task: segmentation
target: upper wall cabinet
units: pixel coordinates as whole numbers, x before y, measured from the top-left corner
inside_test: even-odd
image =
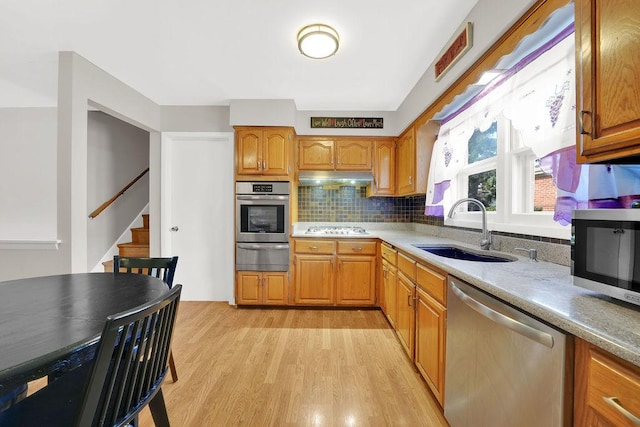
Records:
[[[577,115],[578,132],[577,151],[579,162],[600,162],[640,154],[640,54],[640,3],[636,0],[575,0],[576,11]]]
[[[374,180],[372,185],[368,187],[367,196],[391,196],[395,195],[395,164],[396,144],[395,139],[385,139],[381,140],[376,140],[374,147],[373,162],[373,174]]]
[[[307,137],[298,139],[298,170],[372,170],[372,158],[373,144],[372,140],[357,138],[337,138],[315,137]]]
[[[281,177],[288,179],[292,171],[291,163],[293,146],[293,129],[286,127],[236,127],[236,177],[249,174],[253,180],[256,175],[266,176],[273,180]]]
[[[426,194],[427,182],[433,147],[436,140],[438,131],[440,126],[440,122],[436,120],[422,120],[417,122],[403,133],[397,140],[396,153],[396,195],[402,196]]]

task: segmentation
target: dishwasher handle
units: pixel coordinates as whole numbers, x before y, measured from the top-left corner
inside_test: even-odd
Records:
[[[532,327],[512,318],[492,309],[479,302],[458,288],[455,284],[450,282],[451,290],[461,301],[474,310],[485,317],[516,332],[550,348],[553,348],[554,342],[553,337],[549,334]]]

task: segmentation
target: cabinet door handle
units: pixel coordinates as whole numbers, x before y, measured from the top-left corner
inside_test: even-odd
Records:
[[[266,166],[266,161],[263,160],[262,165],[263,169],[264,169],[268,168]]]
[[[640,424],[640,419],[622,406],[617,397],[606,397],[602,396],[603,400],[628,419],[635,424]]]
[[[364,249],[361,247],[352,247],[352,250],[358,252],[362,251]]]
[[[342,157],[338,156],[337,163],[339,166],[341,163],[341,158]]]
[[[408,293],[407,296],[407,302],[408,306],[412,307],[411,297],[411,293]]]
[[[257,163],[256,168],[259,169],[261,169],[261,162],[259,158],[257,161]]]
[[[584,116],[587,115],[592,116],[591,112],[586,110],[581,110],[579,114],[579,133],[583,135],[591,135],[593,131],[593,120],[591,120],[592,128],[591,132],[586,131],[584,128]]]
[[[317,246],[316,246],[309,246],[309,249],[314,251],[319,249],[318,248]]]
[[[412,185],[412,178],[411,174],[408,178],[408,181],[409,185]]]

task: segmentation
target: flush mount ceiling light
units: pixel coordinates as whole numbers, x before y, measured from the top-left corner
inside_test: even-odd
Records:
[[[297,36],[298,46],[301,53],[306,56],[313,59],[322,59],[327,58],[333,55],[337,52],[339,45],[339,36],[335,29],[327,25],[321,24],[315,24],[306,26],[299,31]]]

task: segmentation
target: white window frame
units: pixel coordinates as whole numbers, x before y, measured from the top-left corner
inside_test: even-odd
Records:
[[[468,165],[461,169],[456,178],[456,185],[452,186],[454,201],[468,196],[468,176],[491,169],[495,164],[496,174],[496,212],[487,212],[487,225],[490,230],[503,232],[562,239],[570,239],[570,227],[561,225],[553,220],[553,212],[533,212],[534,172],[533,162],[536,158],[531,149],[523,146],[520,135],[511,125],[510,121],[503,117],[497,119],[498,137],[497,156]],[[482,223],[481,212],[467,212],[465,203],[457,208],[454,218],[448,218],[448,209],[445,213],[444,225],[479,229]]]

